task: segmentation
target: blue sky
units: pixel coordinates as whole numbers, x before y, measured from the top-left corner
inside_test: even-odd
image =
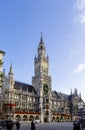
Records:
[[[31,0],[7,0],[0,1],[0,50],[2,50],[6,52],[5,56],[4,57],[4,63],[3,68],[7,69],[6,70],[6,74],[8,74],[10,65],[12,61],[13,67],[15,80],[31,84],[32,76],[34,76],[34,58],[36,53],[37,55],[37,51],[38,45],[40,40],[41,32],[43,33],[43,39],[46,47],[46,51],[49,57],[49,75],[51,75],[52,79],[52,90],[54,90],[68,94],[70,94],[71,88],[73,92],[75,87],[76,88],[77,88],[79,94],[81,91],[81,95],[85,102],[85,0],[61,0],[63,1],[57,0],[35,0],[37,1]]]

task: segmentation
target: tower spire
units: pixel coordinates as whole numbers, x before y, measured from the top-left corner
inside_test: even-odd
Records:
[[[41,31],[41,36],[40,43],[43,43],[43,40],[42,33]]]
[[[43,40],[42,33],[41,31],[40,43],[39,41],[38,54],[38,58],[40,59],[44,58],[45,60],[46,56],[46,51],[45,46]]]
[[[41,31],[40,43],[40,45],[43,45],[44,46],[43,38],[42,33]]]
[[[13,62],[11,62],[9,74],[10,76],[10,74],[13,75],[12,63]]]
[[[11,63],[9,72],[8,76],[9,74],[9,88],[14,88],[14,75],[12,67],[12,61]]]

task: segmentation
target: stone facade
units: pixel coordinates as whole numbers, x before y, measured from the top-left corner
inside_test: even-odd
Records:
[[[32,85],[31,85],[17,81],[14,81],[14,75],[12,65],[11,63],[8,75],[7,77],[4,69],[2,72],[2,63],[0,66],[0,71],[3,75],[3,80],[2,85],[0,91],[0,117],[6,118],[6,119],[10,118],[14,120],[18,118],[19,120],[23,120],[30,121],[33,119],[38,119],[42,122],[53,122],[66,121],[70,121],[77,116],[78,116],[79,108],[78,104],[81,102],[84,103],[82,102],[80,94],[79,95],[76,88],[72,94],[72,90],[70,95],[64,94],[60,92],[54,91],[52,91],[52,84],[51,77],[49,74],[49,59],[46,53],[46,50],[45,45],[43,40],[42,35],[41,36],[38,49],[38,54],[34,59],[34,75],[32,78]],[[1,50],[0,52],[0,58],[1,62],[3,58],[3,54]]]

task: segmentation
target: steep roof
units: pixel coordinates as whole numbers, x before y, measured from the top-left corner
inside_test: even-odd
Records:
[[[64,101],[68,101],[69,99],[69,95],[59,92],[55,91],[52,91],[52,97],[54,97],[59,99],[63,101],[64,99]]]
[[[59,98],[60,98],[57,92],[55,91],[50,92],[52,93],[52,97]]]
[[[59,92],[57,92],[59,96],[61,99],[61,100],[68,101],[69,99],[69,95]]]
[[[36,95],[36,93],[35,88],[31,85],[17,81],[15,81],[14,88],[15,89],[19,90],[22,89],[24,91],[33,92],[33,90]]]

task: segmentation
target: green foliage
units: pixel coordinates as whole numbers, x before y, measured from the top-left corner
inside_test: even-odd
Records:
[[[44,95],[47,95],[48,93],[48,85],[46,84],[45,83],[43,87]]]
[[[3,75],[1,71],[0,73],[0,87],[2,87],[3,79]],[[0,67],[2,67],[3,61],[2,63],[2,59],[0,59]]]
[[[0,61],[0,65],[4,64],[3,63],[1,58]]]
[[[3,79],[2,80],[3,76],[3,75],[0,71],[0,87],[2,87]]]

